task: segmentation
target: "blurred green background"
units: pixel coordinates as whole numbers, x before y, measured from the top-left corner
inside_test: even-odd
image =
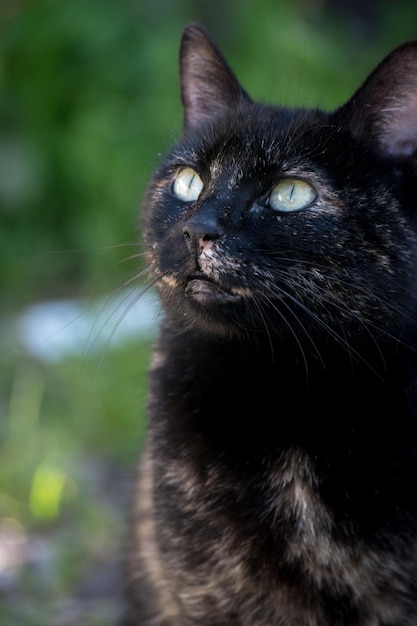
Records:
[[[140,285],[141,262],[137,217],[143,188],[160,155],[180,134],[182,119],[179,97],[177,58],[181,32],[186,23],[198,20],[210,30],[250,95],[266,102],[332,109],[348,98],[380,59],[398,43],[417,36],[417,5],[416,1],[266,0],[211,0],[170,2],[159,0],[1,0],[0,11],[0,625],[114,625],[120,608],[120,564],[129,493],[145,428],[146,373],[155,323],[145,323],[143,332],[124,332]],[[33,335],[58,340],[74,330],[82,318],[85,332],[75,348],[45,354],[33,347]],[[58,302],[68,307],[65,319],[48,332],[48,314]],[[34,315],[34,305],[42,304],[44,315]],[[32,344],[24,331],[30,317]]]

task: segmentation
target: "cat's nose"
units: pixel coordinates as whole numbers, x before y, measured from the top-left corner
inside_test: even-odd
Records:
[[[189,219],[184,226],[183,231],[184,237],[189,248],[198,254],[208,247],[212,246],[212,242],[220,236],[217,222],[209,217],[202,218],[195,216]]]

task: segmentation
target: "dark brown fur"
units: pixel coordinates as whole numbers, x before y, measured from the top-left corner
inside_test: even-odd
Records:
[[[185,133],[154,174],[143,204],[143,227],[149,262],[165,313],[151,368],[148,436],[137,482],[127,554],[129,608],[125,623],[134,626],[415,626],[417,622],[417,523],[416,318],[417,296],[417,42],[409,42],[396,49],[380,64],[349,102],[332,113],[267,106],[252,102],[205,31],[195,24],[184,30],[180,60]],[[273,206],[271,192],[280,180],[308,181],[317,194],[313,201],[292,212]],[[203,186],[190,201],[173,187],[186,167],[193,169]]]

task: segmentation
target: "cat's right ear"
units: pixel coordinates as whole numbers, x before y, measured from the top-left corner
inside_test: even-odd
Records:
[[[243,89],[221,53],[204,28],[197,24],[190,24],[185,29],[182,36],[180,51],[180,74],[181,96],[184,112],[184,128],[197,127],[215,117],[236,108],[242,100],[250,101],[249,97]]]

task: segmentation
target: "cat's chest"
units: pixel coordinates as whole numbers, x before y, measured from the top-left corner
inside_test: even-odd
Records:
[[[257,482],[236,481],[236,477],[212,467],[200,479],[182,463],[165,463],[165,479],[159,478],[159,487],[169,508],[169,532],[165,529],[162,540],[166,564],[172,564],[173,571],[180,565],[183,572],[183,603],[187,601],[191,589],[202,598],[202,604],[190,606],[188,610],[205,613],[210,598],[216,597],[217,605],[226,611],[230,598],[237,599],[245,618],[253,613],[248,622],[241,618],[235,623],[250,624],[278,623],[281,615],[287,613],[298,617],[299,623],[317,625],[326,623],[322,606],[326,598],[336,594],[348,599],[352,606],[366,598],[383,616],[389,609],[378,587],[387,585],[391,579],[401,586],[402,575],[392,554],[381,550],[377,552],[351,537],[349,541],[341,540],[332,515],[320,499],[309,460],[298,451],[292,450],[275,466],[266,467]],[[260,621],[255,617],[261,606]]]
[[[309,569],[312,575],[320,577],[329,575],[332,560],[340,561],[346,558],[343,548],[337,545],[333,535],[334,521],[331,514],[321,500],[317,486],[314,471],[307,456],[297,450],[290,450],[274,465],[268,461],[255,472],[237,474],[221,464],[209,466],[199,471],[180,458],[165,460],[163,474],[159,479],[159,487],[164,491],[164,504],[169,499],[171,505],[181,502],[181,510],[186,512],[186,517],[171,519],[171,523],[178,523],[177,533],[187,535],[191,530],[189,547],[194,543],[208,546],[211,554],[238,556],[249,567],[267,567],[273,569],[283,563]]]

